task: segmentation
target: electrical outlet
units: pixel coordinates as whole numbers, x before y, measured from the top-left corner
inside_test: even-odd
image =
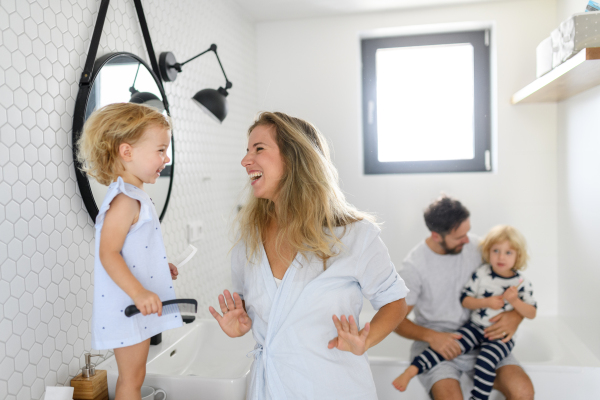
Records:
[[[201,240],[203,233],[203,225],[201,221],[192,221],[187,224],[188,241],[190,244],[198,241]]]

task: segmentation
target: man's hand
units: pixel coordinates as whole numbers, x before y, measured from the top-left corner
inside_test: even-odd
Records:
[[[490,321],[494,324],[484,330],[484,337],[490,340],[497,340],[502,339],[502,342],[506,343],[512,338],[523,318],[517,311],[514,310],[502,313],[490,319]]]
[[[457,340],[462,338],[462,335],[456,333],[436,332],[432,334],[432,338],[427,341],[432,349],[442,355],[446,360],[450,360],[456,357],[461,354],[461,350],[460,346],[457,341]]]
[[[450,333],[440,332],[414,324],[415,323],[408,319],[404,319],[395,330],[397,334],[410,340],[426,341],[433,350],[439,353],[447,360],[451,360],[461,354],[461,349],[457,340],[462,338],[462,335],[455,333]],[[408,306],[407,315],[411,312],[414,307],[413,305]]]

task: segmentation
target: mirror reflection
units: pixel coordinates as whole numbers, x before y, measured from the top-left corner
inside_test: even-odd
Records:
[[[102,67],[95,79],[89,96],[85,114],[85,120],[96,110],[106,105],[121,102],[130,102],[142,104],[156,108],[166,115],[168,114],[164,106],[163,98],[157,83],[147,67],[136,59],[127,55],[120,55],[113,58]],[[155,184],[145,186],[144,189],[149,195],[153,201],[158,215],[161,217],[167,201],[172,176],[173,144],[173,138],[167,154],[171,160],[165,167]],[[108,187],[101,184],[92,177],[88,176],[93,197],[97,207],[101,205],[106,194]]]

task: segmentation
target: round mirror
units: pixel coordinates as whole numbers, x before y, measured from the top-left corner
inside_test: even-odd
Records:
[[[168,103],[161,83],[148,65],[136,55],[128,53],[111,53],[96,60],[92,77],[89,85],[81,84],[75,108],[73,131],[73,149],[77,179],[84,203],[91,217],[95,221],[99,207],[102,203],[106,194],[108,187],[97,182],[93,177],[89,177],[80,170],[80,166],[76,159],[76,144],[86,120],[94,111],[108,104],[123,102],[129,102],[143,104],[157,109],[169,116]],[[144,189],[152,199],[161,221],[165,213],[169,199],[172,185],[174,168],[174,160],[173,153],[174,141],[172,133],[168,154],[171,162],[165,166],[155,184],[145,185]]]

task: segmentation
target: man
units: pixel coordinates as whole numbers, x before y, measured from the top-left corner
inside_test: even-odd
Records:
[[[415,340],[411,349],[411,360],[429,346],[449,360],[418,376],[425,389],[436,400],[463,400],[460,385],[460,377],[464,371],[472,375],[478,349],[461,356],[457,340],[460,336],[453,333],[468,320],[470,311],[461,306],[460,297],[462,289],[473,273],[483,262],[478,246],[479,240],[468,233],[470,229],[469,211],[457,200],[444,196],[428,206],[424,214],[426,224],[431,233],[427,239],[413,248],[403,262],[400,273],[410,291],[406,298],[409,313],[414,307],[415,315],[414,322],[408,319],[402,321],[394,332],[408,339]],[[534,394],[533,385],[512,354],[498,364],[494,388],[503,393],[508,400],[532,400]],[[515,310],[503,313],[492,319],[495,323],[485,330],[486,337],[508,341],[514,334],[523,318]]]

